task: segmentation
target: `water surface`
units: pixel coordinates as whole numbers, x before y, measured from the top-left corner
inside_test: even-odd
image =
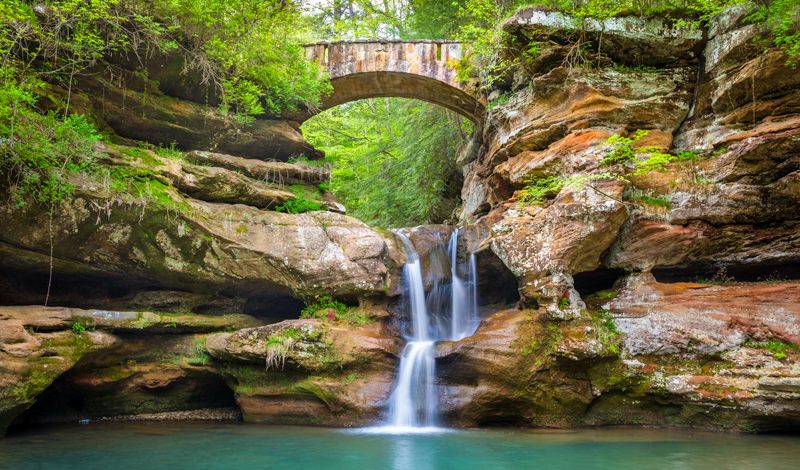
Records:
[[[602,469],[746,470],[753,469],[776,470],[800,468],[800,437],[736,435],[638,428],[618,428],[556,432],[529,430],[443,430],[420,434],[385,434],[368,431],[322,428],[254,425],[242,423],[186,423],[138,422],[134,423],[92,423],[85,425],[56,425],[11,432],[6,439],[0,439],[0,469],[91,469],[116,470],[139,469],[157,470],[200,469],[246,469],[329,470],[394,469],[398,470],[545,469],[583,470]]]

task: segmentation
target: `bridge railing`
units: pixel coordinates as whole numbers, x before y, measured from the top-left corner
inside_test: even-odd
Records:
[[[324,42],[304,45],[308,60],[316,61],[327,68],[331,78],[342,76],[353,73],[376,71],[394,71],[419,74],[429,76],[433,75],[447,82],[452,80],[452,73],[441,73],[445,71],[452,72],[451,61],[462,59],[465,47],[461,42],[444,40],[360,40],[358,41]]]

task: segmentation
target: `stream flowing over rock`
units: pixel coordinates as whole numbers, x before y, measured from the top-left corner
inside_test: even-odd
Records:
[[[125,72],[136,68],[121,57],[106,57],[111,67],[77,80],[74,103],[114,138],[95,146],[98,164],[135,182],[139,194],[121,197],[112,182],[72,174],[73,193],[49,209],[31,199],[20,205],[0,186],[0,435],[11,425],[91,419],[129,419],[166,413],[230,416],[250,422],[360,427],[384,422],[409,329],[408,300],[403,294],[404,238],[419,256],[427,311],[435,313],[453,274],[474,283],[481,322],[475,333],[457,341],[434,342],[438,425],[564,427],[636,424],[745,432],[793,430],[800,425],[800,76],[781,49],[756,47],[751,39],[765,34],[735,9],[711,19],[708,28],[694,31],[660,18],[621,17],[587,24],[589,68],[570,67],[564,38],[574,27],[563,14],[524,7],[502,24],[520,50],[535,44],[541,53],[491,86],[487,95],[507,97],[488,109],[472,140],[458,156],[465,177],[456,217],[460,233],[447,253],[454,226],[432,225],[387,231],[351,218],[327,188],[330,168],[286,161],[291,156],[321,157],[290,120],[261,116],[246,131],[236,132],[212,108],[216,98],[194,77],[177,74],[178,55],[148,57],[149,79]],[[634,161],[609,170],[610,136],[632,137],[649,130],[630,150],[656,147],[682,158],[654,171],[633,174]],[[551,190],[535,203],[523,191],[532,182],[574,176],[583,179]],[[277,210],[302,197],[318,202],[320,210],[292,214]],[[164,158],[136,142],[178,146],[181,158]]]

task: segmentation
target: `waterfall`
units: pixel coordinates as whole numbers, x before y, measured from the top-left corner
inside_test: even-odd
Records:
[[[394,390],[389,400],[389,414],[388,427],[383,429],[389,432],[417,432],[435,428],[438,412],[438,401],[435,391],[435,369],[434,346],[435,340],[457,341],[473,334],[478,325],[477,304],[477,270],[474,254],[470,254],[468,280],[463,280],[457,274],[458,229],[455,229],[448,244],[451,272],[449,297],[441,284],[436,285],[430,295],[426,297],[421,260],[409,239],[397,232],[404,245],[407,261],[403,268],[404,286],[411,318],[411,333],[401,355],[399,369]],[[434,313],[448,301],[449,319],[433,318],[429,315],[428,304],[434,305]]]
[[[448,246],[448,253],[450,257],[451,265],[451,307],[450,330],[447,340],[459,341],[473,332],[468,330],[471,328],[471,304],[470,294],[466,284],[457,274],[457,260],[458,238],[459,230],[457,227],[451,236]]]
[[[403,428],[414,427],[434,427],[437,413],[437,398],[434,393],[435,363],[433,352],[434,343],[431,338],[422,271],[421,261],[410,241],[403,234],[398,234],[404,244],[408,260],[404,267],[405,288],[408,294],[412,323],[412,335],[401,355],[400,366],[395,389],[390,398],[389,424],[393,427]]]
[[[468,283],[471,287],[470,291],[471,295],[470,297],[471,305],[471,316],[468,322],[468,335],[472,335],[478,328],[480,320],[478,313],[478,301],[477,284],[478,280],[476,258],[474,252],[470,253],[469,264],[470,269]]]

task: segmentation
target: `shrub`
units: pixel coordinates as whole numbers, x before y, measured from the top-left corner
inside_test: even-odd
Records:
[[[366,314],[354,307],[349,307],[329,296],[323,296],[312,303],[307,305],[301,312],[300,319],[307,319],[314,318],[323,321],[328,321],[328,315],[330,311],[334,311],[334,319],[338,321],[343,321],[350,324],[365,325],[369,323],[369,319]]]
[[[295,199],[287,201],[282,205],[277,207],[275,211],[284,212],[291,214],[297,214],[302,213],[322,210],[324,206],[322,203],[308,199],[302,194],[298,194]]]

